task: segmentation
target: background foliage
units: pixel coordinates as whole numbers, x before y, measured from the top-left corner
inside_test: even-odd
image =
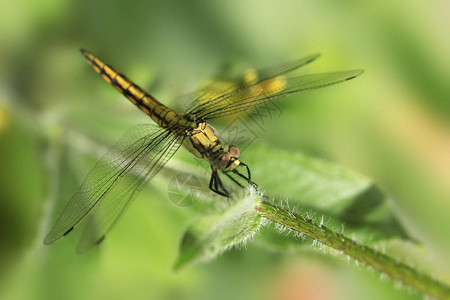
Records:
[[[263,127],[254,126],[255,142],[331,161],[371,178],[390,196],[386,202],[411,237],[423,245],[419,249],[402,247],[402,256],[446,282],[450,282],[449,238],[450,116],[449,4],[444,1],[413,2],[323,1],[145,1],[2,1],[0,51],[0,299],[154,298],[177,299],[215,298],[312,299],[378,299],[382,298],[413,299],[421,297],[381,280],[379,275],[308,247],[273,249],[257,237],[245,250],[233,250],[210,262],[173,272],[180,239],[187,226],[200,217],[198,205],[210,206],[200,202],[190,208],[177,207],[170,202],[166,192],[170,172],[161,175],[142,193],[101,247],[83,256],[74,253],[77,235],[49,247],[41,245],[44,235],[60,210],[97,158],[133,124],[147,122],[146,118],[97,76],[81,59],[78,48],[84,47],[119,69],[168,105],[178,95],[191,91],[216,75],[226,63],[266,66],[320,51],[324,56],[304,70],[311,73],[361,68],[367,72],[361,77],[348,83],[280,101],[280,114],[266,119]],[[256,170],[270,158],[260,154],[248,159]],[[194,158],[180,152],[175,160],[194,165]],[[268,186],[272,174],[258,174]],[[420,262],[408,257],[412,253],[421,254]],[[395,247],[395,240],[384,247]]]

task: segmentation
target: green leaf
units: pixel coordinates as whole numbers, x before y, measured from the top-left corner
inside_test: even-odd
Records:
[[[353,203],[353,198],[371,186],[371,181],[367,178],[329,162],[311,157],[297,152],[281,150],[259,143],[254,143],[242,153],[241,157],[250,167],[252,171],[252,179],[259,184],[261,188],[272,194],[288,197],[290,202],[295,202],[304,205],[319,208],[331,213],[338,213]]]
[[[243,151],[241,157],[244,162],[249,165],[252,171],[252,178],[268,198],[282,199],[287,201],[290,207],[295,207],[300,214],[307,215],[318,223],[323,222],[330,227],[340,231],[344,224],[346,234],[352,234],[360,240],[373,241],[394,237],[409,238],[388,205],[388,197],[368,178],[327,161],[315,158],[299,153],[278,149],[259,143],[254,143]]]
[[[214,257],[223,251],[239,243],[244,243],[256,233],[261,226],[262,218],[255,210],[255,207],[259,201],[258,194],[251,193],[240,199],[233,205],[221,213],[204,217],[194,224],[187,230],[182,239],[180,249],[180,253],[174,269],[178,269],[189,263],[206,260]]]

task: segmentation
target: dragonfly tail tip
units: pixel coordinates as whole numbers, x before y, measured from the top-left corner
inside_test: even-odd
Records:
[[[79,49],[79,50],[85,59],[87,59],[89,54],[89,53],[86,49],[82,48]]]

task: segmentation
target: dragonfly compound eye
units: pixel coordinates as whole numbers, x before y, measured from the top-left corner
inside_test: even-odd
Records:
[[[226,153],[222,154],[219,158],[219,164],[223,166],[227,166],[230,160],[230,154]]]
[[[233,157],[237,158],[239,156],[240,152],[237,146],[232,145],[229,147],[229,151],[228,151],[231,157]]]

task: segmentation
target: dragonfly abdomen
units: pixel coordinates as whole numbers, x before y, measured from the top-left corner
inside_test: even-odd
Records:
[[[109,83],[140,109],[154,120],[160,127],[172,127],[180,117],[172,110],[161,103],[125,76],[117,71],[112,67],[106,64],[89,52],[85,50],[81,50],[84,57],[94,69],[98,73]]]

